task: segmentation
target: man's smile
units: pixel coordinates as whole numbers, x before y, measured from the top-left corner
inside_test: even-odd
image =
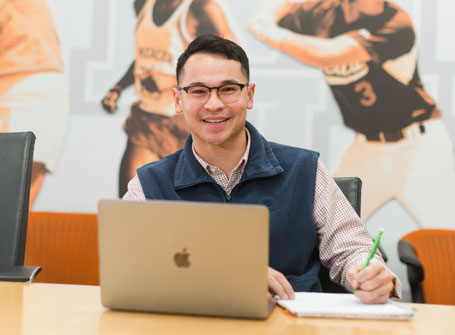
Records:
[[[223,119],[208,119],[202,120],[203,122],[211,124],[219,124],[225,122],[229,120],[229,118],[225,118]]]

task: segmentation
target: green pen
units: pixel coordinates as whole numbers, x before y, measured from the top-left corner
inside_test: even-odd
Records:
[[[379,246],[380,240],[382,236],[383,232],[383,228],[381,228],[378,233],[378,234],[375,239],[374,243],[372,247],[365,263],[361,269],[362,272],[369,264],[371,260],[374,256]],[[356,292],[357,288],[355,288],[354,287],[353,292]]]

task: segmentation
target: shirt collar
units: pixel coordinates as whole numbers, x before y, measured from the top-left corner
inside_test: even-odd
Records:
[[[247,143],[245,151],[238,163],[232,171],[231,173],[232,175],[232,172],[238,169],[242,169],[245,167],[248,160],[249,152],[250,152],[251,138],[250,133],[246,127],[245,130],[247,138]],[[192,151],[194,155],[194,156],[199,163],[210,176],[214,175],[213,174],[213,170],[218,167],[208,164],[200,155],[199,156],[195,150],[194,146],[194,142],[193,141],[192,147]]]

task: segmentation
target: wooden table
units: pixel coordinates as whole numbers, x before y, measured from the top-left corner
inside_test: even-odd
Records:
[[[263,321],[207,317],[111,311],[104,308],[100,302],[100,286],[65,285],[55,284],[32,284],[0,282],[0,334],[160,334],[288,334],[311,335],[316,334],[327,335],[334,334],[338,335],[351,334],[366,335],[370,334],[381,335],[393,334],[402,335],[411,334],[434,335],[455,334],[455,306],[408,304],[418,311],[412,321],[345,320],[339,319],[299,318],[290,315],[277,306],[268,319]]]

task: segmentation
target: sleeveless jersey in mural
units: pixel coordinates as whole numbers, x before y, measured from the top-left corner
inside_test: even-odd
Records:
[[[174,114],[173,97],[171,89],[167,89],[162,91],[159,88],[159,76],[153,76],[152,72],[160,72],[166,75],[175,75],[175,67],[178,58],[183,51],[190,40],[186,31],[186,19],[192,0],[183,0],[165,22],[159,26],[154,23],[153,18],[153,12],[156,0],[149,0],[145,4],[138,16],[138,20],[136,30],[136,53],[134,74],[135,78],[135,88],[140,100],[140,108],[146,111],[166,115],[170,115]]]

